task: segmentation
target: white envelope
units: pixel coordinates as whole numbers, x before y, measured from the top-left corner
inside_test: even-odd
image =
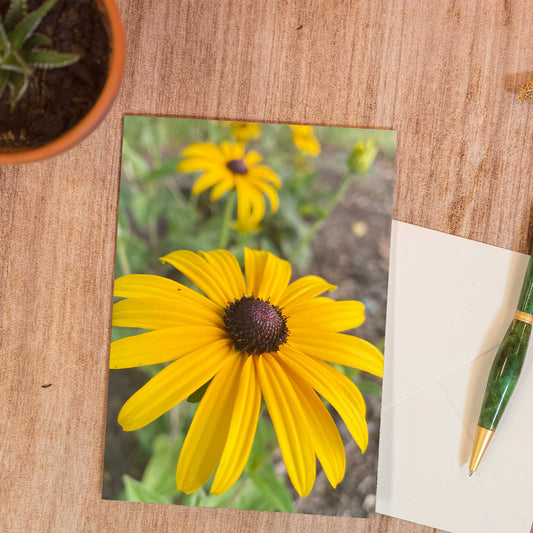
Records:
[[[476,473],[469,477],[468,466],[473,439],[488,374],[497,349],[513,317],[529,256],[404,223],[393,221],[391,239],[391,256],[385,348],[385,368],[382,409],[376,512],[458,533],[530,533],[533,517],[533,345],[529,348],[519,382],[487,451]]]

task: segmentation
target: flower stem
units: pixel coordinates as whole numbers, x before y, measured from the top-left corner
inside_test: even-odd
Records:
[[[222,228],[220,236],[219,245],[220,248],[226,248],[229,240],[231,217],[234,209],[235,203],[235,194],[231,191],[227,199],[223,215],[223,221]]]
[[[301,251],[313,238],[324,225],[333,210],[345,194],[352,183],[354,179],[355,175],[350,172],[348,173],[335,193],[328,203],[321,218],[317,219],[300,241],[290,256],[288,261],[293,261],[298,256]]]
[[[127,275],[131,274],[131,267],[130,267],[125,246],[123,240],[119,238],[117,241],[117,256],[121,270],[122,270],[122,275]]]

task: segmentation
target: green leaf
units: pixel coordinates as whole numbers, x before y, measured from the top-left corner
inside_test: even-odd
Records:
[[[176,166],[179,160],[177,157],[170,159],[157,168],[152,170],[143,177],[143,181],[151,181],[167,177],[175,176],[177,172],[176,171]]]
[[[46,0],[41,6],[26,16],[21,20],[16,25],[9,33],[9,37],[12,44],[13,48],[17,50],[21,48],[22,44],[26,41],[41,22],[48,11],[53,7],[57,0]]]
[[[146,231],[151,221],[156,221],[164,212],[164,207],[159,198],[151,198],[145,194],[136,194],[131,200],[130,204],[135,220],[140,227],[142,229]]]
[[[175,478],[176,467],[182,442],[176,441],[171,441],[167,434],[160,434],[153,440],[153,452],[143,474],[142,481],[143,485],[165,496],[171,498],[178,493]]]
[[[169,423],[168,412],[166,414],[153,421],[153,422],[135,432],[136,438],[140,446],[142,452],[147,456],[151,455],[154,442],[158,435],[164,433],[168,433],[169,427]]]
[[[272,424],[269,419],[261,416],[258,421],[254,442],[252,448],[248,462],[245,468],[247,472],[253,472],[260,468],[265,461],[266,457],[271,454],[272,450],[277,447],[277,438]]]
[[[45,69],[61,68],[74,63],[80,59],[80,55],[74,54],[62,53],[51,50],[46,50],[32,49],[34,50],[22,51],[20,53],[26,63],[34,67]]]
[[[271,463],[266,463],[260,470],[255,473],[250,474],[251,479],[256,486],[262,493],[264,497],[272,506],[273,510],[290,513],[294,512],[293,502],[292,497],[288,489],[284,483],[275,473]]]
[[[128,141],[124,137],[122,152],[123,166],[131,166],[132,170],[136,175],[141,177],[145,175],[149,172],[150,168],[148,164],[142,155],[141,155],[131,147]]]
[[[29,37],[26,44],[29,49],[42,46],[52,46],[52,39],[45,35],[41,33],[36,33]]]
[[[11,89],[11,107],[14,108],[15,104],[22,98],[28,86],[29,82],[28,77],[22,74],[14,72],[11,72],[8,83]]]
[[[172,499],[159,493],[140,482],[125,474],[123,478],[125,489],[125,497],[126,501],[145,503],[154,503],[167,504],[172,503]]]
[[[381,385],[377,384],[377,383],[365,380],[361,380],[356,383],[357,387],[359,388],[362,393],[366,393],[373,394],[381,398],[382,393],[382,389]]]
[[[15,51],[13,51],[4,58],[0,64],[2,70],[6,70],[22,74],[31,75],[32,71],[30,67],[26,64],[22,57]]]
[[[27,13],[27,0],[11,0],[10,6],[7,13],[4,21],[6,28],[12,29]]]
[[[4,26],[1,19],[0,20],[0,51],[7,50],[9,50],[10,46],[10,42]]]
[[[194,392],[187,398],[187,401],[191,403],[199,403],[203,397],[208,387],[212,380],[209,380],[209,381],[205,383]]]

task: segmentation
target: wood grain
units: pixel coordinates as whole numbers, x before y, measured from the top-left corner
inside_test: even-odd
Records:
[[[533,106],[517,100],[518,87],[533,76],[533,11],[528,0],[488,2],[466,0],[442,2],[397,1],[253,1],[119,0],[127,37],[128,55],[122,90],[109,115],[93,134],[70,152],[45,162],[0,168],[0,529],[4,531],[279,531],[427,533],[429,528],[381,516],[373,521],[113,502],[101,500],[108,355],[122,121],[124,114],[145,114],[397,129],[398,145],[394,215],[395,219],[526,253],[532,235]]]

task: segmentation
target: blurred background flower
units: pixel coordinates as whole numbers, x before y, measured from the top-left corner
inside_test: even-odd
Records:
[[[261,130],[260,125],[256,123],[246,122],[230,122],[226,123],[231,127],[231,133],[234,139],[239,142],[244,144],[253,138],[259,138],[261,135]]]
[[[264,217],[265,209],[263,194],[270,200],[271,214],[278,210],[279,201],[276,189],[281,186],[281,182],[277,174],[265,165],[260,165],[262,158],[256,151],[250,151],[245,154],[243,144],[231,144],[224,141],[219,147],[210,143],[194,143],[187,147],[181,154],[183,158],[176,167],[178,171],[185,172],[201,171],[203,173],[193,186],[192,193],[197,195],[212,187],[210,201],[217,201],[230,190],[235,189],[237,193],[237,209],[238,231],[245,233],[256,229]],[[230,207],[223,221],[226,227],[232,214],[232,204],[228,204]],[[221,242],[220,246],[225,246],[227,242]]]
[[[293,125],[291,126],[294,144],[302,151],[312,156],[318,156],[320,153],[320,144],[314,134],[312,126]]]

